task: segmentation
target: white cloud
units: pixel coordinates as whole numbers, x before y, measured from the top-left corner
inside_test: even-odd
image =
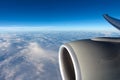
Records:
[[[11,56],[7,58],[3,61],[2,61],[0,65],[0,69],[2,68],[1,72],[1,76],[0,77],[5,75],[4,79],[7,80],[14,80],[12,79],[19,80],[23,80],[27,79],[31,80],[35,79],[33,80],[42,79],[47,80],[50,76],[51,75],[50,79],[55,78],[53,79],[57,79],[57,76],[53,76],[53,74],[58,75],[53,71],[56,71],[57,73],[57,69],[52,70],[52,68],[53,66],[54,68],[57,63],[57,56],[56,52],[48,50],[43,49],[38,43],[34,42],[29,42],[29,46],[28,44],[25,48]],[[22,58],[23,56],[25,60],[22,60],[22,63],[21,60],[21,59],[18,58]],[[52,71],[55,73],[50,74],[52,73],[50,72]],[[49,66],[47,66],[49,63],[51,65]],[[31,76],[28,78],[26,77]],[[3,68],[1,67],[4,66]],[[49,68],[49,67],[50,67],[50,71]],[[26,69],[27,67],[27,71]]]
[[[43,49],[38,43],[34,42],[30,42],[28,46],[25,46],[27,47],[23,50],[21,52],[25,54],[27,58],[28,58],[32,61],[38,61],[39,63],[40,59],[44,59],[54,61],[56,62],[55,58],[57,57],[56,52],[48,50]]]

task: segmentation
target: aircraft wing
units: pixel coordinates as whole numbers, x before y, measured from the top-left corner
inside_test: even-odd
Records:
[[[112,17],[107,14],[104,14],[103,17],[111,24],[115,27],[120,30],[120,20]]]

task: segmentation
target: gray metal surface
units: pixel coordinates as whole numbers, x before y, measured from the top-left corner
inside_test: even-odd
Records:
[[[102,38],[98,41],[94,40],[87,39],[89,40],[84,40],[76,41],[65,44],[60,47],[59,56],[60,72],[61,70],[62,78],[64,80],[120,80],[120,44],[120,39],[118,39],[119,41],[116,42],[114,39],[111,43],[111,41],[108,41],[112,39],[112,38]],[[106,39],[107,39],[107,43],[106,40]]]

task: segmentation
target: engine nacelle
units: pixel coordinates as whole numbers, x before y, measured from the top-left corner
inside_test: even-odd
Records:
[[[90,39],[75,41],[68,43],[65,44],[60,47],[59,54],[59,63],[61,75],[63,80],[120,80],[120,39],[116,38],[93,38],[95,39]]]

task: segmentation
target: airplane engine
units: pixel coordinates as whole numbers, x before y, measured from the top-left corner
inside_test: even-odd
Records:
[[[62,80],[120,80],[120,39],[118,38],[108,38],[102,37],[100,38],[88,39],[75,41],[64,44],[60,47],[59,52],[59,65],[62,78]]]

